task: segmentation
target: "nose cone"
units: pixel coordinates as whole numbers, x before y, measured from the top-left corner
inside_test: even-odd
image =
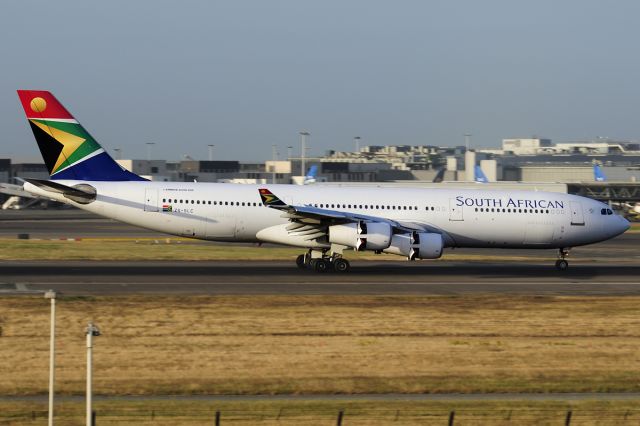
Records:
[[[614,222],[611,227],[612,235],[612,236],[616,236],[621,234],[628,230],[630,227],[630,223],[628,220],[621,216],[616,216]]]

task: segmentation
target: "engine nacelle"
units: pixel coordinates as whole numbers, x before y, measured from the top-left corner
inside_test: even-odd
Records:
[[[408,260],[423,259],[436,259],[442,256],[443,248],[443,240],[441,234],[433,233],[424,233],[412,232],[414,233],[400,234],[393,235],[390,246],[383,252],[399,255],[406,256]]]
[[[358,251],[367,250],[383,250],[390,246],[392,234],[392,229],[390,225],[386,223],[374,222],[361,222],[357,223],[352,223],[329,226],[329,242],[345,246],[354,248]]]

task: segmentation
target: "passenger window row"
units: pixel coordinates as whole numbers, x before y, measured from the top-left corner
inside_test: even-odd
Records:
[[[537,209],[516,209],[506,208],[508,209],[502,208],[475,208],[475,212],[495,212],[500,213],[498,212],[507,213],[532,213],[549,214],[550,212],[549,210]]]
[[[241,206],[251,206],[255,207],[262,206],[262,203],[253,202],[223,201],[188,200],[184,199],[164,199],[163,197],[162,202],[165,203],[192,204],[212,205]]]
[[[314,203],[316,204],[308,204],[320,208],[334,208],[349,209],[372,210],[408,210],[417,211],[419,206],[381,205],[344,204]],[[189,204],[202,205],[239,206],[261,207],[264,204],[256,202],[221,201],[183,199],[162,198],[163,203]],[[437,209],[433,206],[425,206],[426,211],[434,211]]]
[[[341,204],[317,203],[312,205],[319,208],[333,208],[352,209],[356,209],[367,210],[369,209],[374,210],[418,210],[418,206],[407,206],[385,205],[373,205],[351,204]]]

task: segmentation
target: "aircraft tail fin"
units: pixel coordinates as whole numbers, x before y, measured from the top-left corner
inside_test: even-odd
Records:
[[[140,181],[145,179],[122,168],[74,118],[56,98],[49,91],[18,90],[18,95],[52,180],[68,179],[73,180],[106,181]]]
[[[594,178],[596,182],[603,182],[607,180],[605,175],[601,168],[598,164],[594,164],[593,168],[594,174]]]
[[[307,174],[304,179],[304,183],[302,184],[311,184],[316,182],[316,179],[318,167],[317,165],[312,165],[309,169],[308,173]]]
[[[481,183],[487,183],[488,181],[487,177],[486,176],[479,165],[476,165],[475,168],[475,181]]]

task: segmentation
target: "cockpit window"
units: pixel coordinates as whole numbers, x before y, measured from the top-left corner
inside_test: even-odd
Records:
[[[612,215],[613,213],[612,209],[606,208],[602,208],[601,211],[601,215]]]

